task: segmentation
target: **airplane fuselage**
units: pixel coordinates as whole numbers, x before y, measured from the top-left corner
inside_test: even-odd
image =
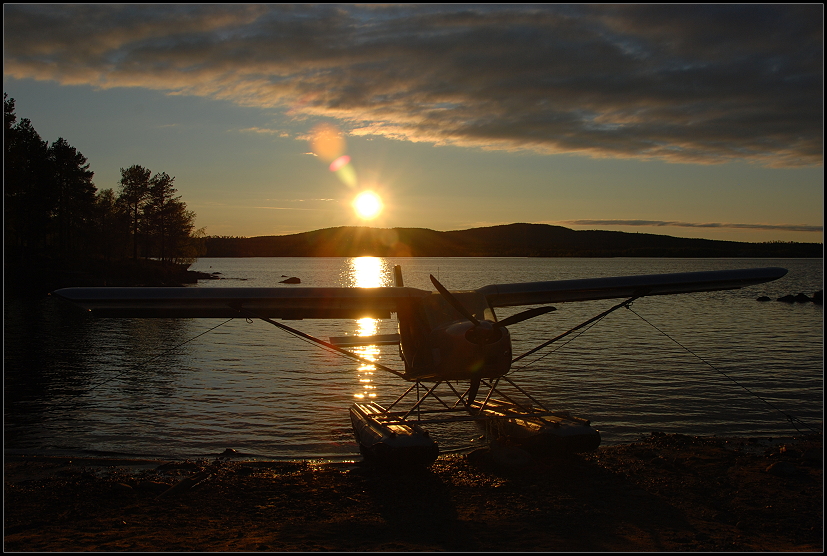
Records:
[[[506,374],[510,367],[512,352],[510,335],[506,327],[495,327],[496,318],[484,297],[474,292],[461,292],[455,294],[474,317],[479,320],[478,326],[464,318],[438,294],[414,301],[398,311],[400,339],[400,354],[405,366],[405,375],[411,380],[433,379],[438,380],[471,380],[483,378],[495,378]]]

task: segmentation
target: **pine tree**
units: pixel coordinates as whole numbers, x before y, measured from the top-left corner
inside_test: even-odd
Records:
[[[95,206],[96,188],[92,181],[94,174],[90,169],[86,158],[62,138],[60,138],[49,147],[49,155],[53,173],[52,180],[56,198],[53,213],[57,238],[57,249],[62,252],[74,252],[83,243],[89,230]]]
[[[175,223],[174,216],[177,204],[181,203],[180,196],[175,196],[177,190],[172,187],[175,178],[170,176],[164,172],[154,175],[150,181],[150,186],[146,208],[146,220],[148,224],[147,228],[153,239],[157,254],[163,262],[172,254],[170,250],[170,238],[173,234],[172,227]]]
[[[55,200],[54,189],[50,177],[51,166],[48,153],[48,143],[41,138],[28,119],[17,120],[14,110],[14,100],[4,96],[4,232],[7,254],[11,252],[27,255],[35,254],[46,247],[48,227]]]
[[[138,255],[139,229],[141,225],[150,185],[149,181],[151,172],[139,165],[134,165],[126,169],[120,168],[121,178],[119,184],[121,188],[119,199],[128,209],[133,237],[133,259],[137,261]]]

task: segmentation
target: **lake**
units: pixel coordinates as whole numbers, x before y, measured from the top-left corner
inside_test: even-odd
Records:
[[[433,274],[450,289],[474,289],[487,284],[774,266],[788,268],[788,275],[777,281],[739,290],[637,299],[630,310],[620,309],[567,342],[557,343],[517,363],[508,376],[548,406],[590,419],[607,444],[629,441],[655,430],[693,435],[788,437],[797,434],[783,414],[791,414],[819,432],[823,426],[823,307],[812,303],[785,304],[773,300],[784,295],[823,289],[822,259],[772,259],[362,258],[204,258],[190,267],[222,278],[200,282],[194,287],[391,286],[393,265],[401,264],[406,286],[433,291],[428,275]],[[357,458],[347,408],[354,400],[367,398],[389,405],[408,385],[399,378],[324,350],[261,321],[213,319],[102,319],[93,317],[55,298],[4,301],[4,448],[9,453],[198,457],[218,454],[227,448],[270,458]],[[510,327],[515,356],[615,305],[619,300],[556,304],[557,311]],[[289,320],[288,324],[317,337],[395,333],[395,320]],[[430,430],[444,451],[466,449],[480,444],[480,432],[468,423]],[[403,368],[394,345],[357,348],[363,354],[397,370]],[[278,283],[291,275],[301,278],[301,286]],[[499,319],[526,308],[498,309]],[[772,302],[756,302],[760,295],[768,295]]]

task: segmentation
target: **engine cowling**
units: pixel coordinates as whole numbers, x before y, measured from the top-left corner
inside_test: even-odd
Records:
[[[433,330],[429,338],[432,351],[434,370],[438,377],[445,380],[472,380],[478,378],[495,378],[506,374],[510,368],[512,353],[510,334],[505,327],[494,327],[491,321],[481,321],[478,325],[465,321],[456,321],[446,326]]]

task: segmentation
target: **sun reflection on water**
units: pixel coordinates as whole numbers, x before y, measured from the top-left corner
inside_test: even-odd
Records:
[[[364,288],[369,288],[387,286],[391,285],[389,277],[392,273],[386,268],[390,265],[384,258],[368,256],[354,257],[348,260],[348,280],[350,286]]]
[[[388,270],[388,263],[384,258],[366,256],[351,258],[348,262],[348,274],[346,282],[353,287],[381,287],[391,285],[389,278],[391,274]],[[376,388],[373,378],[376,368],[374,364],[362,363],[357,369],[358,389],[353,398],[368,401],[377,397]],[[372,318],[362,318],[357,320],[357,336],[372,336],[379,333],[379,320]],[[380,354],[379,346],[375,345],[357,346],[352,350],[362,358],[372,361],[376,361]]]

